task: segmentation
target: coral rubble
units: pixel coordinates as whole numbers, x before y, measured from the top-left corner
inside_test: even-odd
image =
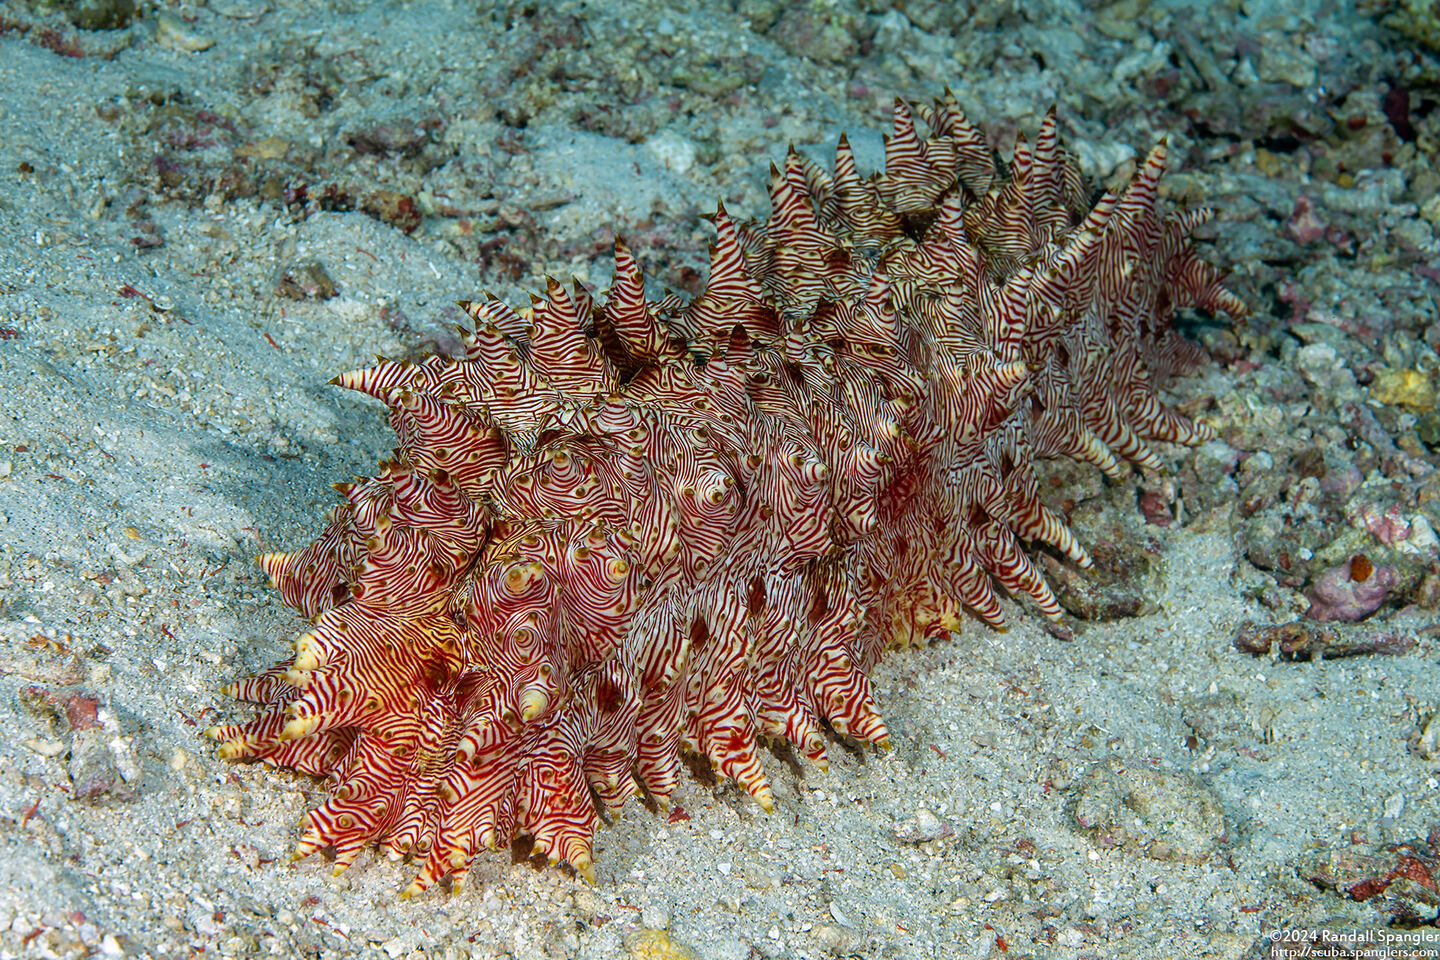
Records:
[[[929,107],[897,102],[882,175],[863,178],[843,137],[830,174],[791,152],[771,177],[772,217],[752,226],[717,211],[709,281],[698,298],[648,300],[639,264],[617,241],[615,281],[603,302],[556,282],[519,313],[497,300],[464,304],[474,321],[463,358],[381,363],[334,381],[384,401],[400,446],[372,480],[337,486],[344,498],[318,540],[303,551],[261,558],[283,599],[314,621],[285,663],[228,691],[263,708],[255,720],[213,728],[226,759],[256,759],[327,778],[328,799],[305,817],[297,857],[332,845],[340,869],[372,842],[419,861],[414,893],[448,874],[461,883],[476,852],[528,834],[536,851],[588,873],[598,806],[616,808],[643,789],[662,804],[677,784],[681,750],[700,754],[768,809],[772,802],[756,739],[783,738],[823,765],[826,729],[866,742],[888,742],[866,675],[887,645],[946,635],[966,608],[991,625],[1003,622],[994,582],[1054,617],[1061,609],[1022,544],[1045,544],[1085,568],[1087,552],[1038,494],[1032,460],[1067,454],[1119,478],[1124,462],[1159,469],[1147,441],[1197,442],[1213,433],[1162,405],[1156,382],[1195,363],[1197,350],[1169,329],[1176,310],[1245,311],[1188,242],[1206,212],[1157,213],[1155,188],[1167,161],[1163,143],[1148,155],[1126,190],[1089,204],[1085,183],[1058,141],[1054,112],[1001,170],[986,141],[950,97]]]

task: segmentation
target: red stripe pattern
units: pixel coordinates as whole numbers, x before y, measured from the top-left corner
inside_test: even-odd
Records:
[[[326,778],[327,800],[305,816],[296,857],[333,845],[339,870],[374,843],[417,864],[412,894],[448,875],[461,885],[476,853],[528,834],[536,851],[588,875],[599,813],[643,791],[663,806],[678,782],[681,752],[699,754],[769,809],[773,801],[756,742],[783,737],[817,765],[826,762],[827,732],[884,746],[889,740],[866,675],[886,647],[947,635],[965,609],[994,626],[1004,623],[996,584],[1054,618],[1061,609],[1025,548],[1046,543],[1085,568],[1087,552],[1037,493],[1034,458],[1070,455],[1119,478],[1126,462],[1158,469],[1150,441],[1194,443],[1214,435],[1161,403],[1157,382],[1196,363],[1199,352],[1169,329],[1178,307],[1243,314],[1245,308],[1187,242],[1205,212],[1160,215],[1156,187],[1167,163],[1164,144],[1151,152],[1127,189],[1087,209],[1082,178],[1059,143],[1054,110],[1003,171],[951,96],[929,107],[897,103],[883,174],[863,178],[843,137],[830,173],[792,153],[772,172],[770,220],[741,224],[719,209],[708,286],[696,300],[648,300],[639,262],[617,241],[615,283],[604,303],[555,281],[522,312],[493,299],[461,303],[474,320],[464,358],[386,361],[334,381],[385,402],[400,448],[372,480],[337,486],[345,498],[311,547],[260,559],[284,600],[314,620],[285,662],[228,690],[261,708],[253,720],[212,728],[226,759],[255,759]]]

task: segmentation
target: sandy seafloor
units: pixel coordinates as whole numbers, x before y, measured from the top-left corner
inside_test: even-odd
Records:
[[[1436,371],[1434,203],[1435,53],[1349,3],[1102,3],[707,5],[384,3],[245,0],[141,5],[142,18],[122,29],[80,31],[57,8],[0,3],[0,807],[0,956],[160,956],[685,957],[1243,957],[1294,926],[1405,930],[1434,918],[1424,838],[1440,817],[1433,715],[1440,706],[1432,570],[1436,456],[1423,396]],[[1142,615],[1048,630],[1032,611],[1007,601],[1008,632],[968,623],[951,642],[892,653],[873,677],[897,749],[887,756],[831,744],[828,773],[768,761],[778,805],[768,817],[742,792],[685,778],[676,797],[688,820],[630,807],[598,837],[596,884],[504,854],[481,855],[463,892],[397,900],[412,870],[368,854],[337,880],[320,856],[291,866],[286,855],[318,783],[264,767],[223,765],[199,733],[210,721],[246,715],[216,688],[278,659],[304,624],[267,586],[254,555],[307,542],[334,496],[327,484],[367,471],[392,445],[378,405],[325,382],[370,360],[453,344],[454,300],[488,288],[518,303],[549,274],[605,286],[612,228],[628,235],[657,286],[694,287],[715,199],[743,216],[764,216],[767,165],[791,143],[822,155],[845,128],[870,170],[878,163],[892,95],[930,97],[948,83],[1005,150],[1058,102],[1065,139],[1097,181],[1128,174],[1136,151],[1170,135],[1169,201],[1217,205],[1200,243],[1256,311],[1246,327],[1197,325],[1216,360],[1173,388],[1225,436],[1198,452],[1165,448],[1173,479],[1151,484],[1182,522],[1146,525],[1135,482],[1108,485],[1078,469],[1065,497],[1105,506],[1075,520],[1082,539],[1129,533],[1152,541]],[[1287,578],[1249,517],[1286,509],[1297,555],[1409,556],[1410,578],[1361,629],[1413,642],[1407,650],[1299,663],[1238,652],[1231,640],[1240,621],[1293,621],[1320,567]],[[1385,845],[1417,839],[1412,868],[1366,899],[1316,881],[1318,863],[1352,863],[1354,882],[1403,863]],[[1284,472],[1305,450],[1360,479],[1328,513],[1302,510],[1315,471]],[[276,291],[318,260],[337,295],[308,299]],[[1365,503],[1396,507],[1409,539],[1366,519]],[[1406,395],[1385,372],[1413,371]]]

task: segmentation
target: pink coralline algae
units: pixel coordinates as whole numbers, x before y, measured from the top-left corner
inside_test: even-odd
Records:
[[[1147,440],[1196,443],[1214,434],[1161,404],[1156,383],[1199,360],[1198,349],[1169,330],[1177,308],[1244,313],[1187,239],[1207,211],[1157,212],[1166,145],[1151,150],[1127,188],[1090,204],[1088,188],[1058,141],[1054,111],[1001,171],[986,140],[949,97],[929,107],[897,102],[883,174],[863,178],[843,137],[830,173],[791,152],[771,175],[771,219],[750,225],[717,211],[709,281],[696,299],[647,300],[639,262],[617,241],[615,280],[604,301],[554,282],[522,312],[495,300],[462,304],[475,321],[462,358],[380,363],[334,381],[384,401],[400,447],[371,480],[336,487],[344,497],[314,545],[260,561],[285,601],[314,621],[285,662],[227,691],[262,708],[254,720],[212,728],[225,759],[254,759],[326,778],[327,799],[304,817],[297,858],[331,846],[340,870],[370,844],[415,858],[414,894],[448,874],[458,888],[477,852],[528,834],[534,850],[589,876],[598,813],[642,792],[663,806],[678,782],[681,753],[699,754],[768,809],[773,803],[756,740],[780,737],[823,766],[829,729],[883,747],[889,740],[866,675],[887,646],[946,636],[966,609],[996,627],[1004,622],[994,584],[1057,618],[1061,607],[1021,544],[1043,543],[1083,568],[1090,558],[1037,490],[1033,459],[1067,454],[1120,479],[1131,465],[1162,468]]]
[[[1355,621],[1374,613],[1384,602],[1388,595],[1399,583],[1399,574],[1395,568],[1387,565],[1376,566],[1363,556],[1357,555],[1338,566],[1328,569],[1318,577],[1309,594],[1310,607],[1306,615],[1316,621]]]

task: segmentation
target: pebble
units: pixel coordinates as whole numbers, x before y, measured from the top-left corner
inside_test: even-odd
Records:
[[[641,917],[642,923],[645,927],[658,930],[668,929],[671,921],[670,909],[666,903],[651,903],[643,908]]]
[[[859,938],[854,930],[844,923],[838,925],[822,924],[814,926],[810,931],[810,935],[819,947],[834,956],[856,955],[859,944]]]
[[[66,748],[63,742],[37,737],[22,741],[23,745],[35,753],[48,758],[57,756],[64,752]]]
[[[1317,342],[1308,344],[1297,351],[1295,359],[1296,366],[1307,381],[1316,386],[1322,386],[1328,383],[1339,366],[1338,352],[1329,343]]]
[[[194,30],[181,18],[166,11],[162,11],[156,15],[156,42],[167,48],[182,52],[198,52],[210,49],[216,43],[214,38]]]
[[[1388,406],[1404,406],[1415,412],[1424,412],[1434,409],[1436,405],[1436,387],[1433,379],[1416,369],[1391,370],[1387,369],[1377,373],[1369,388],[1371,398]]]
[[[1352,570],[1353,559],[1323,572],[1309,592],[1310,608],[1306,614],[1309,618],[1320,621],[1351,621],[1358,620],[1376,611],[1384,602],[1389,593],[1399,583],[1399,575],[1395,568],[1387,565],[1370,565],[1361,578],[1356,567]]]
[[[953,828],[926,807],[922,806],[917,809],[915,816],[900,823],[892,831],[897,838],[905,842],[917,844],[947,837],[953,835]]]
[[[1436,712],[1427,720],[1422,730],[1421,735],[1413,751],[1427,761],[1435,762],[1440,761],[1440,712]]]
[[[646,149],[650,151],[661,166],[676,174],[685,174],[695,166],[697,160],[699,148],[695,142],[671,131],[663,131],[645,142]]]
[[[624,945],[635,960],[699,960],[699,954],[687,944],[672,938],[668,932],[662,929],[642,929],[631,934],[625,938]]]
[[[1405,193],[1404,175],[1398,170],[1391,169],[1383,172],[1363,171],[1357,176],[1353,185],[1348,188],[1328,183],[1321,189],[1321,197],[1325,207],[1353,214],[1373,216],[1385,212]]]

